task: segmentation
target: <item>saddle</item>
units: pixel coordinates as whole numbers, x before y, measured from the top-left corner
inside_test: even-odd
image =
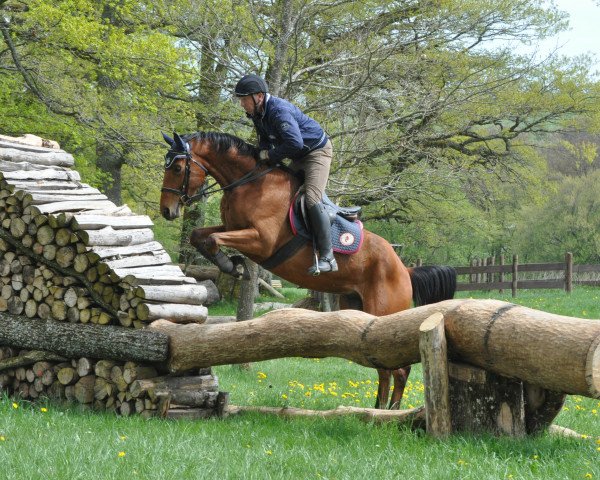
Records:
[[[358,218],[361,207],[343,208],[336,205],[324,195],[322,200],[328,212],[332,223],[331,228],[333,251],[343,254],[354,254],[360,249],[363,239],[363,224]],[[289,220],[294,237],[280,248],[270,257],[260,264],[264,269],[271,270],[291,257],[308,243],[313,241],[313,236],[309,227],[308,217],[305,205],[304,194],[297,193],[294,198],[289,209]]]
[[[322,203],[324,204],[329,215],[331,223],[331,235],[333,250],[338,253],[345,254],[352,254],[357,252],[362,244],[363,238],[363,227],[362,223],[358,218],[362,207],[341,207],[332,202],[326,195],[323,195]],[[297,193],[290,207],[289,214],[290,224],[294,235],[304,238],[308,240],[312,240],[313,236],[309,226],[307,209],[305,203],[305,195]]]

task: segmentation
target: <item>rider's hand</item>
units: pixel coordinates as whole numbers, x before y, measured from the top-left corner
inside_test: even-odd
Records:
[[[269,164],[269,157],[268,150],[260,150],[259,155],[259,160],[260,162],[265,164]]]

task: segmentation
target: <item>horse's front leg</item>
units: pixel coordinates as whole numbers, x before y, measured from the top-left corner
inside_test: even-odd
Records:
[[[246,252],[251,253],[260,247],[259,236],[258,232],[254,229],[249,229],[230,231],[226,231],[224,226],[218,226],[214,227],[202,228],[193,231],[190,242],[200,253],[217,266],[222,272],[238,277],[250,278],[242,258],[238,256],[229,257],[220,250],[221,245],[230,247],[238,250],[244,253]]]
[[[216,251],[209,248],[209,244],[213,244],[207,239],[213,234],[225,231],[225,227],[221,225],[211,227],[199,228],[192,231],[190,242],[204,257],[219,268],[219,270],[225,273],[237,276],[234,271],[236,267],[233,262],[232,259],[219,250],[218,245]]]

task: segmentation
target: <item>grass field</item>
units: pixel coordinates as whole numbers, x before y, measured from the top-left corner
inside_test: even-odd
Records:
[[[51,404],[16,402],[7,398],[0,399],[0,479],[193,479],[216,478],[281,479],[285,478],[346,479],[600,479],[600,401],[571,395],[556,423],[584,434],[586,438],[576,439],[542,435],[525,439],[499,438],[488,436],[456,435],[446,441],[438,441],[402,426],[388,425],[381,426],[352,419],[282,419],[256,414],[200,422],[149,420],[134,417],[124,418]],[[333,408],[339,405],[373,406],[376,387],[376,372],[340,359],[283,359],[251,364],[249,371],[230,366],[214,368],[223,390],[231,392],[231,403],[242,405],[292,406],[319,409]],[[559,291],[525,291],[516,299],[495,294],[489,296],[552,312],[587,318],[600,318],[600,289],[578,288],[569,296]],[[403,406],[422,405],[423,389],[420,368],[416,365],[411,376]]]

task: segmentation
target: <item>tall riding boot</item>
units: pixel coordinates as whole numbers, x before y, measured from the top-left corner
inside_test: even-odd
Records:
[[[334,272],[338,270],[338,266],[333,253],[331,237],[331,226],[330,219],[325,207],[321,202],[309,208],[308,213],[311,226],[313,230],[316,241],[318,253],[318,265],[313,265],[307,272],[313,275],[317,275],[321,272]]]

